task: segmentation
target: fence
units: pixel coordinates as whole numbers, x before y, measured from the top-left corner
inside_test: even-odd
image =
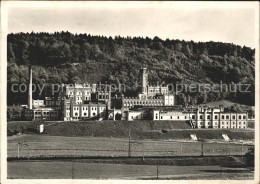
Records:
[[[248,150],[253,145],[235,143],[227,142],[229,143],[219,142],[208,142],[204,141],[192,142],[163,141],[139,140],[106,140],[102,141],[60,141],[50,142],[52,141],[44,142],[27,142],[19,143],[14,142],[8,143],[8,157],[30,158],[31,157],[82,157],[95,156],[99,157],[108,156],[140,157],[159,156],[163,157],[172,156],[216,156],[239,155],[243,156]]]

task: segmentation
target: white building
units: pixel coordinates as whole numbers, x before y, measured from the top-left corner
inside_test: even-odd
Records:
[[[198,107],[196,108],[184,108],[184,110],[172,110],[154,109],[153,112],[153,120],[158,121],[166,120],[167,121],[189,121],[191,126],[194,128],[206,128],[239,129],[247,129],[248,124],[247,123],[248,117],[246,112],[225,112],[223,107],[217,108],[202,107]]]

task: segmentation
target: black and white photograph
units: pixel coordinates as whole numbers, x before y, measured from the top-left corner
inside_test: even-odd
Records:
[[[92,181],[117,180],[146,180],[150,183],[159,180],[176,180],[180,182],[184,180],[222,180],[242,183],[246,180],[251,183],[259,183],[259,26],[259,2],[130,2],[92,2],[88,1],[76,2],[19,2],[11,1],[2,3],[1,50],[1,93],[1,171],[1,179],[3,183],[22,181],[32,182],[36,179],[45,183],[47,178],[58,184],[59,179]]]

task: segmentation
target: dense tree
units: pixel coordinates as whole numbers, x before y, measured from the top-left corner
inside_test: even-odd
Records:
[[[180,104],[195,103],[204,103],[208,101],[226,98],[231,99],[237,102],[252,105],[254,104],[254,77],[255,79],[254,58],[255,50],[248,47],[225,43],[215,42],[201,42],[173,40],[168,39],[164,40],[158,37],[151,38],[133,37],[124,37],[117,36],[113,39],[112,37],[94,36],[87,34],[79,34],[74,35],[68,32],[55,32],[54,34],[44,33],[28,33],[8,34],[7,50],[8,64],[7,70],[8,86],[8,104],[19,103],[26,103],[26,92],[19,96],[25,98],[17,98],[16,94],[12,93],[11,88],[12,84],[17,83],[19,84],[28,82],[28,64],[32,64],[34,72],[34,83],[49,86],[45,88],[42,95],[34,94],[34,98],[42,98],[46,95],[51,95],[50,89],[51,83],[69,83],[82,82],[97,83],[101,81],[113,84],[123,84],[127,85],[127,95],[137,90],[136,81],[140,81],[138,77],[140,67],[148,67],[150,72],[149,77],[150,84],[155,84],[163,82],[174,85],[178,83],[194,84],[201,83],[217,83],[221,82],[226,83],[236,83],[241,82],[250,84],[251,93],[233,93],[223,92],[219,93],[207,92],[194,92],[196,93],[185,92],[177,98]]]

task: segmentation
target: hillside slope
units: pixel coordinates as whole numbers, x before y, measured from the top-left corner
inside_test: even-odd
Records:
[[[138,87],[137,81],[140,82],[139,75],[139,69],[142,67],[148,67],[149,71],[149,80],[150,84],[161,84],[164,82],[167,84],[189,84],[208,83],[210,84],[223,82],[224,83],[239,82],[251,84],[251,93],[209,92],[182,92],[175,100],[180,104],[199,104],[222,99],[230,99],[236,102],[249,105],[254,105],[255,57],[254,59],[255,50],[244,46],[243,47],[229,43],[211,42],[200,42],[173,40],[168,39],[164,40],[157,37],[151,38],[132,37],[123,38],[119,36],[115,38],[99,36],[93,36],[85,34],[74,35],[68,32],[63,32],[54,34],[44,33],[21,33],[8,35],[8,104],[26,103],[26,93],[21,93],[19,97],[11,91],[11,85],[15,83],[27,83],[28,77],[28,65],[33,64],[33,83],[46,86],[41,96],[37,91],[33,94],[35,99],[51,95],[51,84],[70,83],[88,83],[106,82],[109,84],[125,84],[127,88],[126,95],[134,95]]]
[[[175,122],[165,121],[161,122],[145,121],[136,121],[132,122],[124,121],[105,121],[103,122],[68,122],[58,123],[54,125],[45,127],[44,134],[50,135],[61,136],[82,136],[105,137],[123,137],[127,138],[129,135],[129,130],[131,130],[131,138],[146,139],[183,139],[190,140],[190,134],[196,134],[199,139],[217,139],[222,140],[222,134],[227,133],[232,140],[254,140],[254,131],[236,130],[232,130],[220,129],[216,130],[210,129],[205,130],[191,129],[187,123],[183,121]]]

